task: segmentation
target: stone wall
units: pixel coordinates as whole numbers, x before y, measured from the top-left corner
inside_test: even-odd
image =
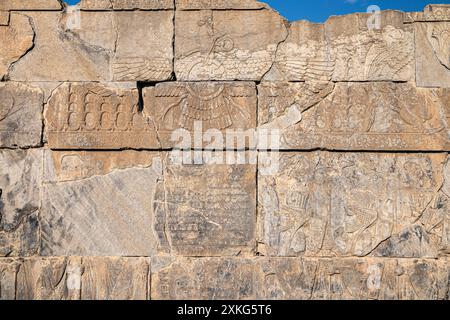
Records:
[[[69,9],[59,0],[0,0],[0,245],[0,299],[449,299],[450,207],[450,36],[450,5],[428,5],[422,13],[384,11],[379,16],[379,28],[369,28],[367,21],[374,18],[367,13],[332,17],[323,25],[302,21],[289,23],[265,4],[252,0],[81,0],[80,11]],[[216,144],[231,129],[249,139],[242,146],[236,143]],[[187,134],[193,139],[182,146],[196,151],[175,152],[180,146],[173,133]],[[267,152],[261,143],[263,130],[268,140],[280,142]]]

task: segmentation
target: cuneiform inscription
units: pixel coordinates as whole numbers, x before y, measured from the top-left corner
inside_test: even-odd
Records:
[[[191,256],[231,255],[254,250],[255,217],[256,213],[256,187],[255,182],[256,169],[254,165],[185,165],[169,164],[165,170],[164,181],[159,183],[155,198],[154,211],[156,216],[154,229],[158,236],[160,251],[165,252],[171,252]]]

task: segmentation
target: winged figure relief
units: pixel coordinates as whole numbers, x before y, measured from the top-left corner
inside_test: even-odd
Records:
[[[385,33],[382,40],[372,45],[367,53],[364,70],[365,79],[370,80],[401,79],[402,72],[408,69],[413,61],[414,53],[413,42],[410,36],[403,31],[395,29]]]
[[[116,58],[112,65],[112,69],[115,81],[137,80],[159,80],[166,77],[169,77],[172,71],[172,64],[169,59],[161,58],[155,58],[147,59],[140,57],[128,57],[124,58]]]
[[[324,54],[322,57],[319,55],[310,58],[304,57],[287,57],[281,54],[277,59],[276,64],[280,71],[282,71],[288,79],[304,80],[304,84],[302,89],[298,91],[296,101],[301,107],[304,110],[318,103],[332,92],[334,88],[334,84],[331,80],[335,69],[335,61],[328,55]]]
[[[239,105],[234,99],[240,96],[225,84],[206,86],[198,86],[193,84],[175,87],[158,94],[158,96],[173,97],[177,97],[176,101],[166,108],[158,121],[165,126],[175,128],[180,126],[185,129],[190,130],[194,129],[194,123],[198,121],[201,122],[204,130],[213,129],[217,129],[221,130],[231,127],[234,123],[236,117],[248,121],[251,117],[250,113]],[[173,120],[177,123],[169,123],[169,114],[175,115]]]
[[[203,80],[220,79],[224,80],[245,79],[251,80],[258,79],[271,68],[276,48],[275,47],[253,52],[236,48],[234,40],[228,35],[224,35],[215,39],[211,47],[206,54],[198,50],[192,52],[177,60],[176,64],[177,72],[180,78],[184,80]]]

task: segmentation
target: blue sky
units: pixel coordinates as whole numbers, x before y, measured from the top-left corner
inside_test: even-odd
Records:
[[[395,9],[405,11],[422,11],[425,6],[430,3],[443,3],[450,4],[450,0],[363,0],[279,0],[259,0],[267,3],[280,12],[283,16],[292,21],[296,20],[305,19],[315,22],[324,22],[331,15],[338,15],[356,12],[366,12],[369,5],[378,5],[382,10],[391,9]],[[70,4],[74,4],[79,2],[79,0],[65,0]]]

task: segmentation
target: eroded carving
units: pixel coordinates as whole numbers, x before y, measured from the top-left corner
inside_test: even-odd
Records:
[[[38,216],[40,207],[41,177],[40,167],[41,168],[42,151],[36,150],[0,150],[0,257],[5,256],[29,256],[38,253],[39,247],[39,223]]]
[[[321,100],[332,86],[310,97],[304,89],[305,84],[294,84],[280,83],[275,85],[269,84],[261,84],[259,90],[259,125],[273,122],[284,115],[292,104],[298,104],[301,110],[305,110],[302,121],[287,128],[278,128],[282,130],[281,149],[307,149],[322,148],[344,150],[428,150],[445,151],[449,140],[445,110],[448,104],[447,96],[438,90],[426,89],[418,89],[408,84],[373,83],[369,84],[337,84],[332,94]]]
[[[98,84],[67,83],[58,88],[51,98],[45,113],[47,136],[50,148],[59,149],[111,149],[134,148],[152,148],[159,147],[154,126],[139,110],[137,89],[120,89],[108,88]]]
[[[443,183],[443,163],[446,159],[446,154],[419,155],[323,153],[322,152],[306,153],[282,154],[279,174],[274,177],[259,177],[259,199],[261,216],[259,231],[262,252],[269,255],[282,256],[362,256],[369,255],[399,257],[434,257],[447,245],[444,234],[445,214],[447,208],[444,195],[438,193]]]
[[[234,255],[254,250],[255,216],[256,212],[255,193],[255,180],[256,168],[252,165],[185,165],[169,164],[165,170],[164,181],[159,183],[155,199],[154,210],[156,216],[154,229],[158,236],[160,251],[189,256],[205,256]]]
[[[271,11],[232,11],[228,12],[203,10],[205,11],[180,11],[176,16],[176,52],[175,67],[178,79],[182,81],[221,80],[259,80],[270,68],[274,60],[277,46],[285,37],[287,32],[282,19]],[[271,32],[263,34],[257,31],[263,28]],[[230,19],[237,23],[229,24]]]

